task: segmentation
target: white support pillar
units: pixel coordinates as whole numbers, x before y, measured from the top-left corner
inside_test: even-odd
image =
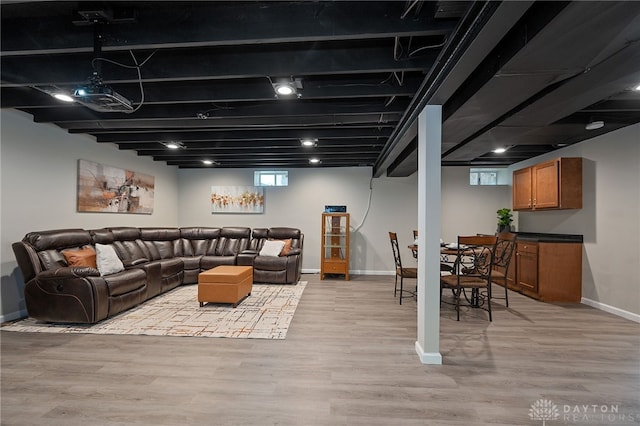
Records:
[[[440,305],[440,269],[439,265],[440,253],[441,213],[441,147],[442,107],[427,105],[418,117],[418,258],[418,293],[417,302],[418,314],[416,350],[423,364],[442,364],[442,358],[439,349]]]

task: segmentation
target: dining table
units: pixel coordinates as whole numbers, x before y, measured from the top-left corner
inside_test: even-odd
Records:
[[[464,256],[472,254],[468,251],[474,249],[463,247],[463,250],[459,251],[458,248],[453,246],[452,244],[442,243],[441,245],[440,254],[441,272],[448,272],[452,274],[460,271],[461,266],[465,264]],[[472,289],[470,297],[465,296],[472,307],[480,307],[482,304],[480,294],[477,288]],[[418,244],[411,244],[407,246],[412,252],[413,255],[416,259],[418,255]],[[452,261],[450,256],[456,257]],[[444,269],[442,265],[446,265]]]

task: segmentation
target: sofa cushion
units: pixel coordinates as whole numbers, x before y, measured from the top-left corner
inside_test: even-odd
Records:
[[[200,266],[201,256],[185,257],[187,256],[183,257],[179,257],[183,262],[184,266],[184,270],[200,270]]]
[[[96,257],[96,253],[94,249],[90,247],[85,248],[77,250],[66,250],[62,251],[62,253],[67,262],[68,266],[82,267],[82,266],[94,268],[97,268]]]
[[[110,275],[104,278],[107,285],[108,291],[110,297],[118,296],[126,294],[146,286],[146,275],[143,269],[137,269],[124,270]]]
[[[236,265],[236,255],[232,256],[202,256],[200,262],[200,266],[201,270],[208,270],[220,265]]]
[[[169,259],[163,259],[159,261],[161,265],[161,274],[163,278],[171,276],[177,275],[184,270],[184,264],[181,258],[171,258]]]
[[[276,271],[285,270],[287,266],[288,259],[286,257],[272,256],[257,256],[254,260],[254,270]]]
[[[285,245],[285,242],[280,240],[268,240],[264,242],[264,243],[259,253],[260,256],[279,256],[281,252]]]
[[[122,262],[118,257],[116,253],[114,248],[110,245],[96,244],[96,258],[97,268],[102,276],[116,273],[124,270],[124,266]]]

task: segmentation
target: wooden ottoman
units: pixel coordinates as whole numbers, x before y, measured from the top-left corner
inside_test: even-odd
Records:
[[[200,273],[198,277],[198,298],[201,308],[206,302],[217,303],[231,303],[235,309],[238,303],[251,294],[253,281],[253,268],[249,266],[222,265]]]

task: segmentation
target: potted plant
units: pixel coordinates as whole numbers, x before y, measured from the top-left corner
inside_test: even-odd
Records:
[[[511,232],[511,224],[513,220],[511,209],[505,208],[497,210],[498,220],[497,225],[498,223],[498,232]]]

